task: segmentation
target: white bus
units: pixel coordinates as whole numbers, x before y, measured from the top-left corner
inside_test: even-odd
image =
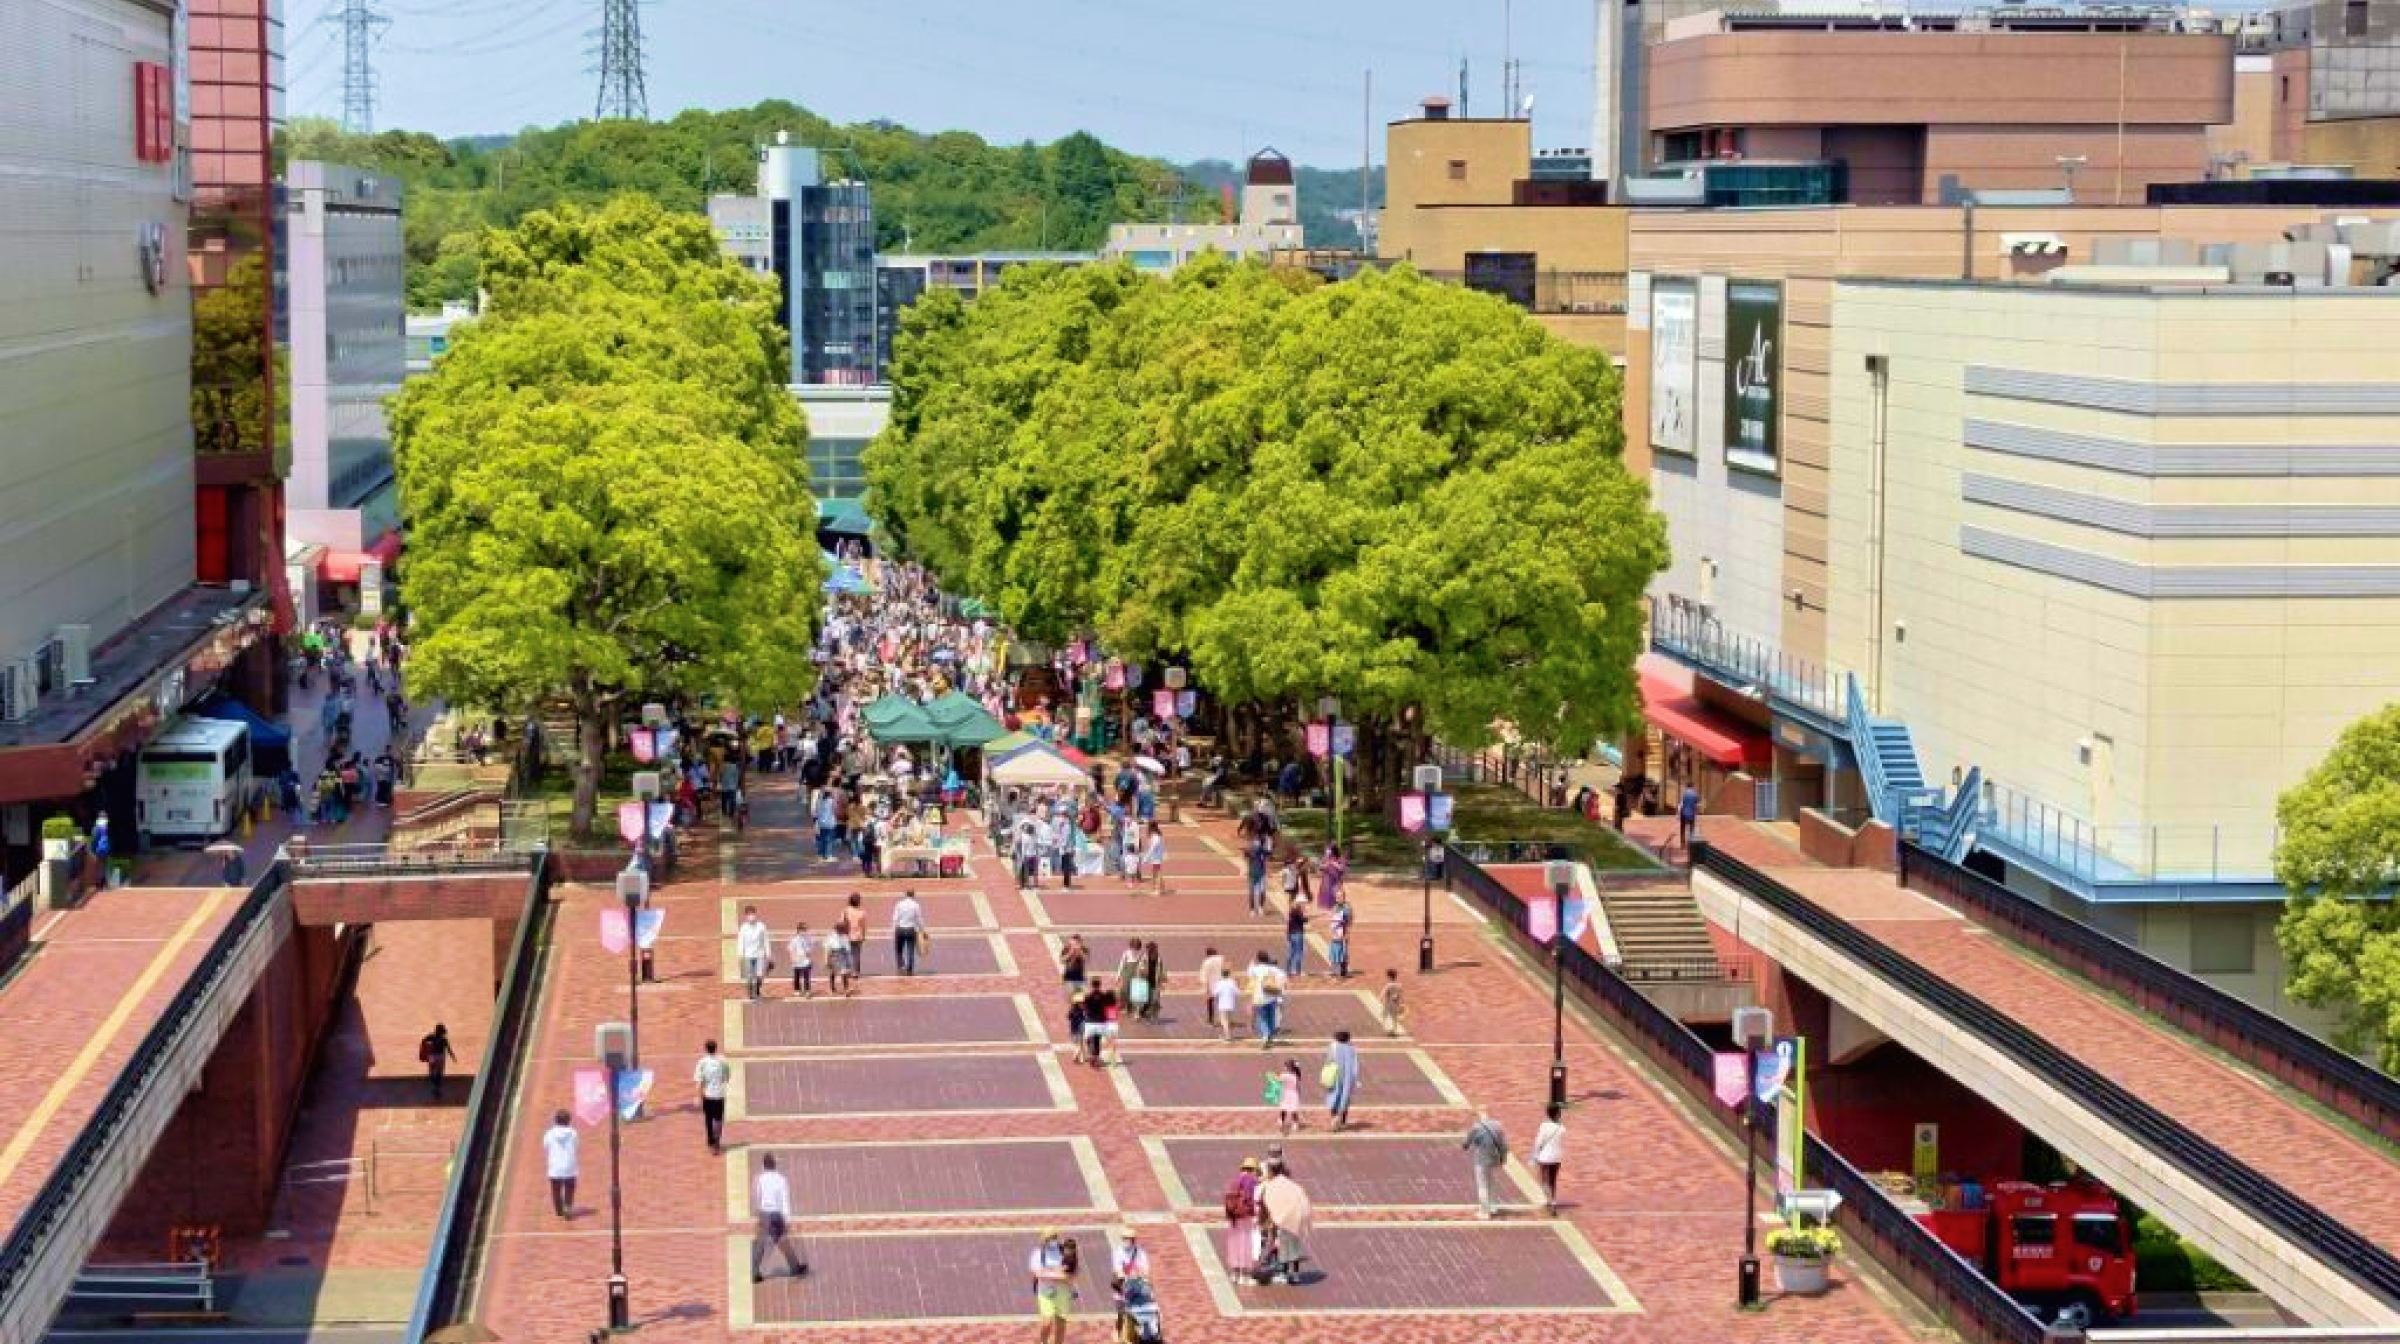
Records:
[[[242,804],[250,795],[252,781],[248,725],[238,722],[195,717],[177,720],[141,751],[137,766],[136,827],[145,837],[214,839],[237,825]]]

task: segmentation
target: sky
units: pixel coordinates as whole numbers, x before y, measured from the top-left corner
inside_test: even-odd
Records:
[[[1589,137],[1593,0],[830,0],[658,0],[641,5],[650,114],[661,119],[687,107],[733,108],[780,96],[840,122],[886,119],[920,130],[967,129],[995,142],[1050,141],[1081,128],[1124,150],[1176,160],[1237,159],[1269,144],[1301,163],[1339,168],[1360,162],[1366,73],[1373,70],[1374,156],[1381,162],[1382,123],[1406,117],[1427,94],[1456,95],[1460,58],[1470,62],[1470,112],[1501,114],[1503,60],[1513,49],[1533,103],[1537,147],[1582,146]],[[372,0],[389,20],[373,51],[380,93],[375,125],[451,136],[508,131],[591,116],[597,89],[599,0]],[[345,0],[285,0],[288,114],[339,116],[343,47],[337,24],[320,20]]]

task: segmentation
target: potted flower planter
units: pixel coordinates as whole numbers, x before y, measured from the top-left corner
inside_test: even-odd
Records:
[[[1774,1262],[1778,1287],[1782,1293],[1800,1296],[1821,1295],[1828,1290],[1830,1262],[1841,1248],[1838,1234],[1829,1227],[1805,1225],[1779,1229],[1769,1234],[1765,1247]]]

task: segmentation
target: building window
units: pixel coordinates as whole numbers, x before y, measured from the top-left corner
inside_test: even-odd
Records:
[[[1528,310],[1533,308],[1536,295],[1536,254],[1527,252],[1469,252],[1464,257],[1464,284],[1467,289],[1499,295]]]
[[[2290,101],[2290,76],[2279,76],[2279,101],[2287,105]]]
[[[1462,159],[1453,159],[1448,162],[1448,175],[1450,180],[1457,181],[1464,181],[1467,176],[1467,162]]]
[[[2349,38],[2365,38],[2368,33],[2368,16],[2369,8],[2367,0],[2347,0],[2344,9],[2344,37]]]
[[[2196,910],[2191,913],[2191,969],[2196,974],[2249,974],[2255,971],[2255,938],[2253,924],[2248,912]]]

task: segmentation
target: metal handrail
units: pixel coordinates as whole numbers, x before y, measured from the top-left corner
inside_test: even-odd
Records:
[[[1937,1013],[1944,1021],[1966,1030],[2064,1092],[2194,1180],[2250,1213],[2384,1301],[2400,1307],[2400,1259],[2033,1031],[1764,874],[1702,842],[1694,842],[1692,863],[1769,907]]]
[[[428,1334],[455,1322],[465,1295],[468,1263],[481,1242],[480,1232],[497,1197],[497,1165],[503,1137],[501,1132],[533,1014],[536,967],[549,911],[550,867],[546,853],[533,857],[527,896],[497,996],[494,1023],[467,1102],[466,1120],[432,1239],[430,1256],[415,1299],[404,1338],[407,1344],[424,1344]]]
[[[1872,1240],[1923,1296],[1950,1312],[1952,1324],[1973,1327],[1961,1332],[1988,1344],[2036,1344],[2055,1339],[2035,1317],[1893,1201],[1890,1195],[1812,1135],[1804,1136],[1803,1163],[1824,1187],[1838,1191],[1844,1199],[1836,1218],[1857,1238]],[[1704,1111],[1740,1134],[1739,1124],[1713,1096],[1714,1048],[1619,975],[1577,946],[1568,945],[1561,960],[1569,979],[1678,1082]],[[1489,908],[1520,941],[1531,947],[1525,903],[1476,863],[1452,849],[1445,865],[1446,878]]]
[[[1924,891],[2133,1000],[2140,1007],[2289,1084],[2389,1139],[2400,1143],[2400,1081],[2286,1021],[2103,932],[1917,846],[1904,844],[1899,851],[1899,878],[1902,886]]]
[[[71,1216],[94,1173],[184,1033],[225,979],[245,939],[273,908],[290,879],[289,865],[278,859],[261,875],[122,1067],[38,1192],[30,1200],[0,1247],[0,1302],[14,1293],[45,1244]]]

